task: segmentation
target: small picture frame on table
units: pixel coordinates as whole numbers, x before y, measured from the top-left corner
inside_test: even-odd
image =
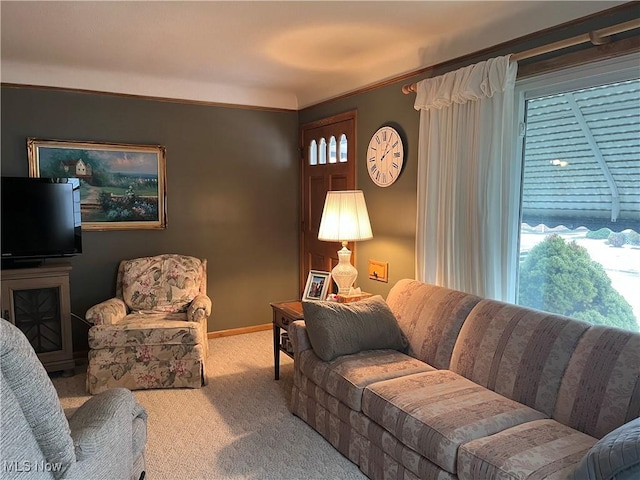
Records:
[[[331,283],[331,276],[330,272],[314,270],[310,270],[308,276],[302,299],[304,301],[320,301],[326,299],[330,283]]]

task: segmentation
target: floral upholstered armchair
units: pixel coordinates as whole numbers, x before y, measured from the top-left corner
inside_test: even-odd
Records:
[[[131,390],[140,389],[182,387],[199,388],[206,383],[205,363],[208,352],[207,333],[207,320],[211,313],[211,301],[206,292],[206,260],[175,254],[167,254],[121,261],[117,274],[116,297],[91,307],[86,314],[86,319],[94,325],[89,330],[89,353],[87,375],[87,389],[92,395],[112,387],[125,387]]]

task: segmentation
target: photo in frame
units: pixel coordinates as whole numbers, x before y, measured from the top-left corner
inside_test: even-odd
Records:
[[[164,146],[51,140],[28,138],[27,145],[30,177],[72,177],[80,180],[82,230],[166,229],[166,154]]]
[[[326,300],[327,295],[331,280],[331,276],[330,272],[314,270],[310,270],[308,276],[302,299],[304,301],[315,301]]]

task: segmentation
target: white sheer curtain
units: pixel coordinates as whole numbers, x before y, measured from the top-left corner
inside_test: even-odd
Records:
[[[521,161],[513,156],[516,133],[514,123],[514,91],[517,63],[504,56],[483,62],[418,83],[415,108],[421,111],[418,160],[418,191],[416,251],[416,279],[490,298],[508,301],[514,301],[520,194]]]

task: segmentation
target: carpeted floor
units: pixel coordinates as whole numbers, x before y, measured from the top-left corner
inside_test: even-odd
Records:
[[[345,458],[309,426],[288,411],[293,372],[293,361],[282,354],[280,380],[276,382],[273,377],[272,331],[253,333],[209,340],[210,355],[207,361],[209,384],[201,389],[178,389],[135,391],[135,397],[148,411],[147,480],[254,479],[295,480],[313,479],[324,480],[366,479],[355,465]],[[84,386],[85,378],[83,369],[78,368],[75,376],[69,378],[55,377],[53,381],[66,412],[70,413],[89,398]]]

